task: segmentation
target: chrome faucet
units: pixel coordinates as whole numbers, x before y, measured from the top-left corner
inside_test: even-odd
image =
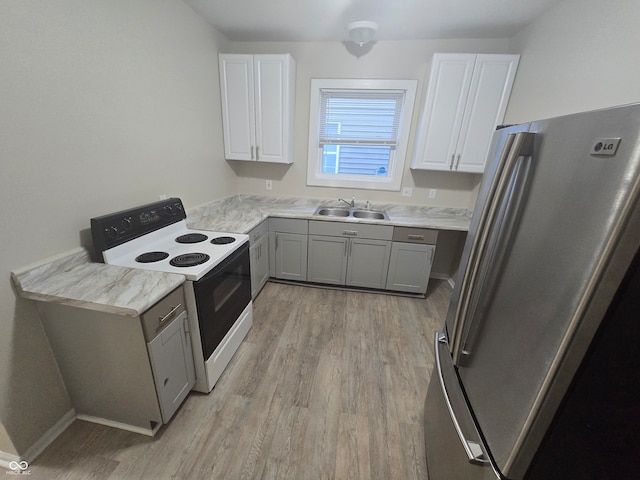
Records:
[[[351,207],[352,208],[356,207],[355,206],[355,197],[352,197],[351,203],[341,198],[338,199],[338,201],[341,201],[345,203]]]

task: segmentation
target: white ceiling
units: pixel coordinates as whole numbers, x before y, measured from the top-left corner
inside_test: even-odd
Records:
[[[219,31],[232,41],[348,41],[346,27],[351,21],[370,20],[380,24],[376,40],[406,40],[460,38],[508,38],[562,0],[183,0]]]

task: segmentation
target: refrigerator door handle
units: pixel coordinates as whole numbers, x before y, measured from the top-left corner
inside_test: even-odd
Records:
[[[486,465],[490,463],[482,448],[479,434],[474,426],[463,395],[461,391],[454,391],[446,386],[448,382],[445,379],[445,375],[453,380],[448,381],[458,381],[452,362],[449,368],[443,365],[440,359],[441,355],[449,356],[449,352],[445,333],[436,333],[434,345],[434,353],[436,365],[435,369],[438,373],[438,377],[444,396],[444,401],[454,427],[464,450],[470,463],[478,465]],[[464,430],[455,411],[464,413],[465,409],[468,414],[468,418]],[[444,366],[446,371],[442,370]]]
[[[521,132],[508,135],[497,166],[481,216],[479,223],[480,227],[472,245],[467,266],[462,281],[460,297],[456,310],[451,350],[454,364],[459,364],[463,352],[464,339],[463,331],[470,331],[467,324],[467,316],[469,311],[473,288],[476,282],[479,269],[486,252],[488,243],[505,194],[510,183],[518,159],[523,156],[531,156],[532,152],[534,133]]]

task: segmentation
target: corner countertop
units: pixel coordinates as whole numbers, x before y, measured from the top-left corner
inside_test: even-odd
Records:
[[[12,278],[20,297],[110,313],[135,317],[139,316],[173,290],[185,282],[186,278],[182,275],[122,267],[92,262],[88,251],[83,247],[11,273]],[[324,221],[342,221],[428,228],[442,230],[468,231],[472,212],[465,209],[374,203],[370,206],[372,210],[385,210],[389,221],[321,217],[313,214],[318,206],[341,206],[337,200],[249,195],[235,195],[191,209],[187,215],[187,227],[196,229],[235,233],[247,233],[264,220],[270,217],[310,219]]]
[[[472,212],[467,209],[379,203],[371,203],[370,208],[374,210],[385,210],[389,218],[388,221],[335,217],[324,217],[313,214],[318,206],[345,206],[336,200],[325,199],[248,195],[236,195],[220,200],[189,210],[187,217],[188,228],[235,233],[248,233],[262,221],[269,217],[296,218],[325,221],[334,221],[428,228],[442,230],[468,231],[471,219]],[[356,201],[356,207],[363,206],[361,202]]]
[[[20,271],[11,273],[13,281],[20,296],[28,299],[60,304],[109,313],[137,317],[144,312],[185,281],[185,276],[123,267],[92,262],[87,249],[79,248],[34,266],[26,267]]]

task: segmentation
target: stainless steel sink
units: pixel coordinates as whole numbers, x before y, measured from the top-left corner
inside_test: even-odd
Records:
[[[327,216],[344,217],[348,217],[350,214],[350,210],[345,208],[327,207],[322,207],[318,207],[318,208],[314,214],[319,215]]]
[[[357,218],[368,219],[388,219],[385,212],[378,211],[364,210],[353,210],[351,213],[353,217]]]
[[[385,211],[379,211],[359,209],[352,209],[337,207],[319,206],[313,214],[317,215],[333,217],[340,217],[344,218],[349,217],[360,219],[381,220],[389,220],[389,219]]]

